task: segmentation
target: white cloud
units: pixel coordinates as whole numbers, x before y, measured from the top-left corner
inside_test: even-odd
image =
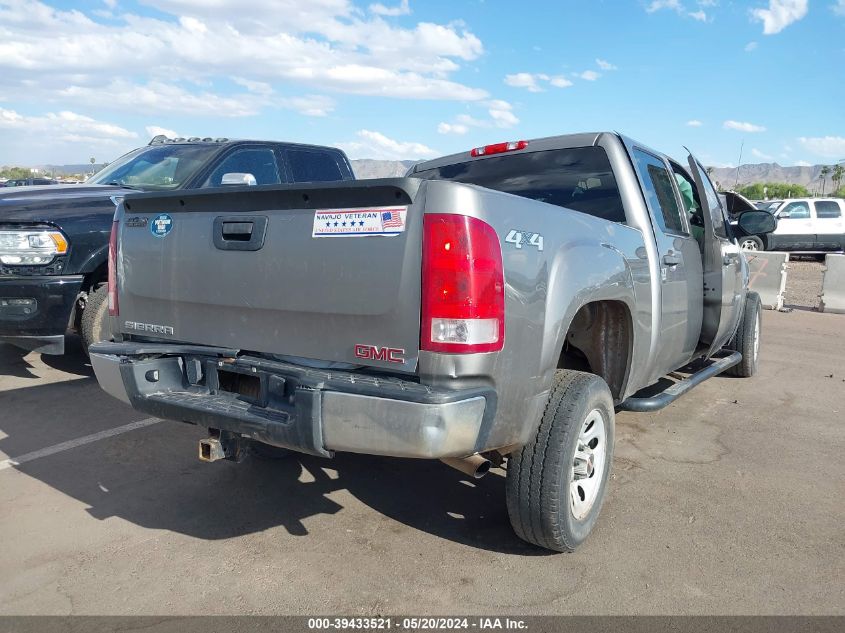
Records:
[[[522,73],[506,75],[504,82],[511,87],[518,87],[525,88],[531,92],[542,92],[546,89],[541,85],[541,82],[546,82],[552,86],[560,88],[564,88],[572,86],[573,82],[560,75],[555,76],[551,76],[541,73]]]
[[[769,0],[769,9],[753,9],[751,13],[754,20],[763,22],[763,32],[767,35],[777,34],[791,24],[805,17],[808,11],[808,0]]]
[[[51,145],[71,143],[93,147],[116,146],[129,140],[138,138],[138,134],[117,125],[101,121],[70,111],[51,112],[38,116],[21,115],[17,111],[0,108],[0,130],[4,130],[4,143],[10,141],[10,137],[14,137],[19,142],[45,144]]]
[[[392,139],[377,131],[363,129],[356,132],[359,140],[336,144],[349,154],[350,158],[369,158],[391,160],[416,159],[427,158],[436,156],[438,152],[423,144],[414,142],[402,142]]]
[[[617,67],[611,63],[605,60],[598,58],[600,59],[596,59],[596,63],[601,70],[608,71],[617,70]]]
[[[504,128],[513,127],[519,123],[519,119],[513,114],[511,104],[502,100],[493,100],[488,103],[489,108],[488,113],[496,127]]]
[[[520,87],[525,88],[531,92],[540,92],[544,89],[538,85],[538,81],[544,79],[549,79],[546,75],[521,72],[519,73],[506,75],[504,81],[508,85],[512,87]]]
[[[576,76],[587,81],[595,81],[602,76],[601,74],[595,71],[591,70],[587,70],[581,73],[577,73]]]
[[[213,93],[214,80],[235,77],[254,96],[265,96],[275,87],[282,84],[289,93],[297,85],[324,90],[385,97],[467,101],[483,101],[491,96],[484,90],[449,79],[464,63],[479,58],[485,50],[480,39],[459,22],[444,24],[421,22],[407,28],[390,23],[377,13],[364,13],[348,0],[317,0],[304,4],[296,0],[145,0],[164,14],[160,17],[147,17],[119,11],[107,22],[97,22],[79,10],[61,10],[34,0],[5,0],[0,3],[0,92],[7,98],[47,99],[64,98],[60,91],[70,85],[85,93],[86,103],[96,107],[113,106],[103,95],[119,76],[121,84],[135,93],[154,83],[172,83],[174,77],[189,78],[192,83],[213,86],[202,91],[201,98],[216,97],[217,102],[228,97]],[[147,108],[166,108],[152,111],[173,111],[164,99],[148,99]],[[267,107],[273,102],[252,100],[238,111]],[[31,82],[32,76],[40,77],[34,91]]]
[[[678,0],[653,0],[646,8],[647,13],[653,13],[660,10],[669,9],[681,12],[683,8]]]
[[[752,41],[745,45],[744,50],[747,52],[751,52],[757,49],[758,48],[758,44],[756,41]]]
[[[150,126],[146,126],[145,130],[150,137],[154,137],[159,135],[163,135],[169,138],[179,138],[183,135],[181,135],[171,129],[161,127],[152,125]]]
[[[397,16],[410,14],[409,0],[401,0],[400,4],[394,7],[388,7],[380,3],[371,4],[368,9],[374,14],[386,16]]]
[[[845,16],[845,0],[837,0],[835,4],[831,5],[831,8],[835,14]]]
[[[306,116],[323,117],[327,115],[334,110],[335,104],[333,100],[327,97],[319,95],[307,95],[300,97],[293,97],[283,98],[279,100],[279,104],[283,107],[294,110]]]
[[[756,148],[752,148],[751,153],[754,157],[763,160],[769,161],[773,160],[773,156],[767,154]]]
[[[845,138],[838,136],[827,136],[823,137],[800,137],[798,140],[803,147],[815,154],[824,157],[838,160],[845,159]]]
[[[743,122],[731,120],[726,120],[723,124],[724,129],[731,129],[749,133],[758,133],[766,131],[766,128],[762,126],[747,122]]]
[[[489,118],[480,118],[464,113],[455,116],[455,123],[439,123],[438,132],[442,134],[450,133],[459,134],[464,134],[471,128],[509,128],[519,124],[520,120],[513,112],[513,106],[508,102],[501,100],[491,100],[480,104],[486,107]]]
[[[805,161],[799,161],[801,160],[794,162],[795,166],[804,167],[811,167],[812,163]]]
[[[467,133],[469,129],[467,125],[462,124],[458,123],[451,123],[442,122],[438,124],[437,130],[439,134],[450,134],[463,135]]]
[[[254,115],[270,103],[267,96],[247,93],[224,96],[209,92],[192,92],[180,86],[166,83],[157,80],[141,85],[119,79],[100,86],[80,85],[71,85],[63,89],[56,90],[55,94],[64,102],[72,102],[85,105],[93,105],[99,102],[124,111],[131,111],[143,114],[156,113],[173,113],[203,116],[240,117]]]
[[[694,127],[699,127],[703,126],[703,125],[702,121],[694,119],[693,120],[689,120],[686,124],[687,126]]]
[[[271,85],[265,82],[256,81],[240,77],[233,77],[232,80],[237,84],[245,88],[250,92],[263,95],[268,95],[273,93],[273,89]]]
[[[702,10],[698,10],[687,14],[696,21],[707,22],[707,13]]]
[[[555,76],[551,77],[549,81],[551,85],[560,88],[565,88],[574,85],[573,82],[562,76]]]

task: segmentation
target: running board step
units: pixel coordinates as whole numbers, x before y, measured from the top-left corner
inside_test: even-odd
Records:
[[[659,410],[667,406],[692,389],[708,379],[719,374],[741,362],[742,356],[740,352],[733,352],[727,356],[716,359],[711,363],[684,379],[671,385],[661,393],[648,397],[630,397],[619,405],[619,409],[637,412],[651,412]]]

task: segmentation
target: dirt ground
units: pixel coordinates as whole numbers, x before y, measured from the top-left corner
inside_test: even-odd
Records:
[[[510,529],[504,502],[504,471],[498,470],[476,482],[438,462],[340,455],[332,461],[300,456],[278,461],[199,463],[196,453],[203,430],[176,422],[150,420],[101,392],[78,346],[64,358],[28,354],[0,346],[0,614],[334,614],[357,615],[396,614],[845,614],[845,505],[842,500],[845,477],[845,316],[795,310],[789,313],[765,312],[760,374],[752,379],[714,377],[659,413],[617,415],[616,451],[609,495],[594,533],[575,555],[550,554],[519,541]]]

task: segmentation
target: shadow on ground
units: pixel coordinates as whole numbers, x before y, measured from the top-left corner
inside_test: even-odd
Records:
[[[378,512],[412,528],[481,549],[527,555],[547,554],[518,540],[510,527],[505,505],[504,472],[495,470],[482,480],[473,480],[437,461],[396,459],[342,454],[331,460],[298,455],[271,461],[254,456],[239,464],[225,461],[207,464],[197,460],[197,444],[205,429],[177,422],[166,421],[14,466],[18,470],[87,505],[89,514],[100,521],[115,516],[146,528],[169,530],[207,540],[226,539],[282,526],[291,535],[309,537],[303,520],[316,515],[341,513],[344,490]],[[128,423],[144,417],[101,391],[93,377],[31,386],[0,392],[0,451],[12,457]],[[76,357],[78,375],[86,376],[83,358]],[[8,358],[0,358],[0,375],[9,367]],[[73,364],[72,356],[58,362]]]

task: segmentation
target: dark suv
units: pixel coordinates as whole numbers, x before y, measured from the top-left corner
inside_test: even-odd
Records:
[[[107,287],[109,239],[116,202],[132,191],[160,191],[191,190],[232,185],[267,185],[354,180],[353,172],[345,154],[336,148],[277,142],[202,138],[170,139],[158,135],[148,145],[122,156],[81,185],[16,187],[0,191],[0,340],[25,349],[50,354],[64,354],[65,333],[69,329],[79,331],[86,347],[103,336],[108,304]]]

